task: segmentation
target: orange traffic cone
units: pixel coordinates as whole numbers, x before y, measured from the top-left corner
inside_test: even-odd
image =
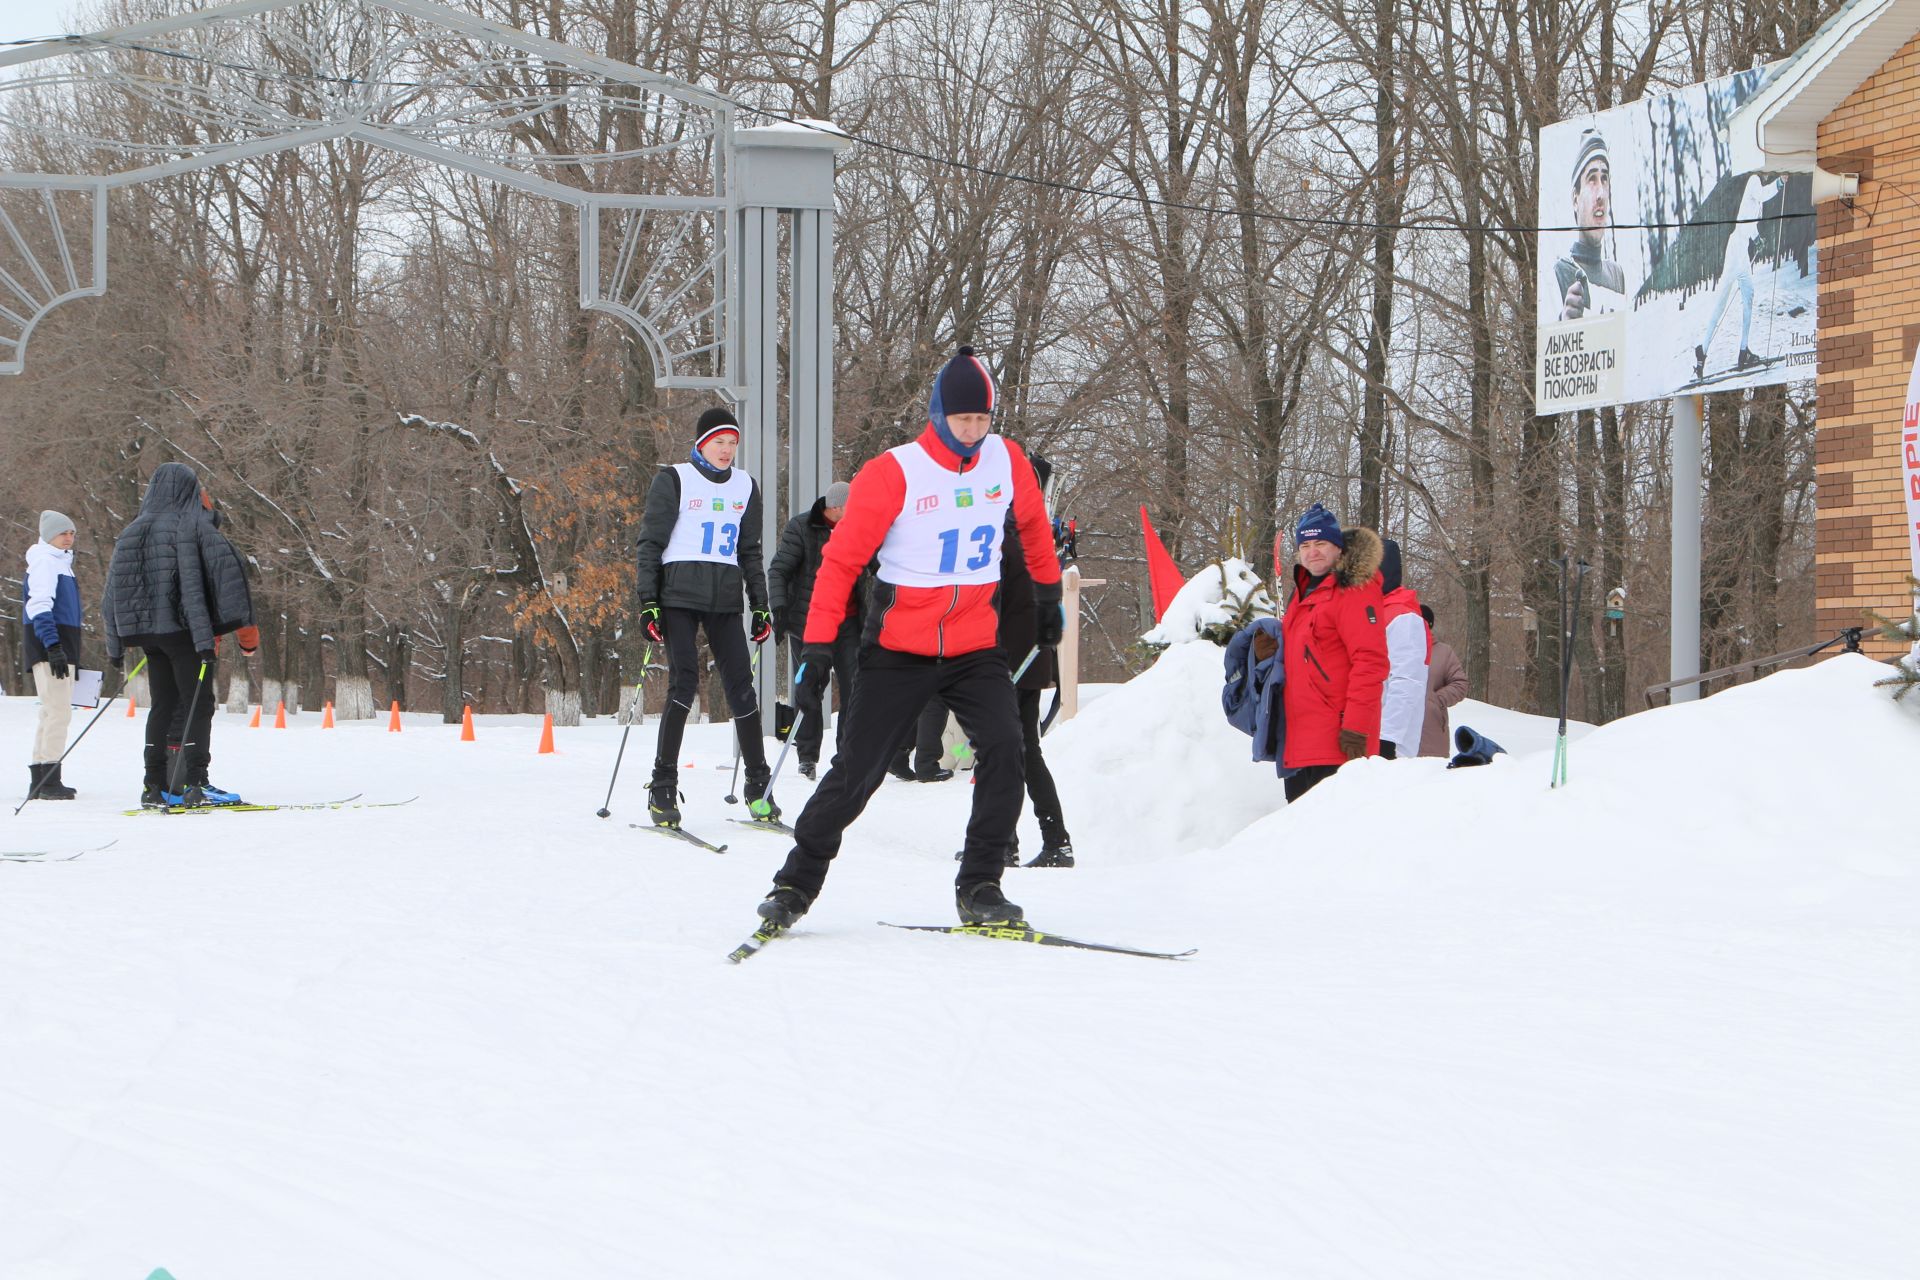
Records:
[[[130,692],[127,699],[127,718],[134,718],[136,714],[136,699]]]
[[[276,702],[276,711],[274,727],[279,730],[287,727],[285,706],[284,699]]]
[[[327,701],[324,706],[322,729],[330,729],[335,727],[334,715],[331,702]]]
[[[553,734],[553,721],[551,713],[547,713],[544,717],[543,728],[537,754],[547,754],[556,752]]]
[[[388,728],[389,732],[402,732],[402,727],[400,707],[396,699],[391,704],[390,718]]]
[[[258,705],[254,705],[248,727],[257,729],[261,726],[262,708]]]
[[[463,717],[460,741],[469,742],[476,740],[473,717],[470,705],[463,707]]]

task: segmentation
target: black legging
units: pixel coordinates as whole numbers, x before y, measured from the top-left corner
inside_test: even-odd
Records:
[[[699,683],[698,632],[703,629],[720,671],[748,780],[764,777],[768,771],[747,643],[739,612],[704,613],[670,606],[661,611],[668,654],[668,704],[662,715],[656,745],[655,782],[677,777],[678,758],[685,727]]]
[[[1026,790],[1042,833],[1044,845],[1048,847],[1070,844],[1056,787],[1041,750],[1040,707],[1043,691],[1039,689],[1018,689],[1018,696],[1023,737]]]
[[[186,753],[177,779],[180,787],[206,782],[210,763],[210,734],[217,697],[213,688],[213,667],[209,663],[205,684],[194,697],[200,683],[200,662],[189,633],[157,638],[142,646],[147,662],[151,704],[145,728],[144,779],[147,785],[168,785],[176,751]],[[182,726],[189,704],[194,708],[191,722]]]

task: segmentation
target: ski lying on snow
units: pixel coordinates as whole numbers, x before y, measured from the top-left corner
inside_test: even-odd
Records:
[[[770,941],[786,933],[789,927],[770,923],[764,924],[746,941],[729,954],[728,958],[730,962],[737,964],[755,954]]]
[[[73,860],[89,852],[98,852],[112,847],[117,844],[117,840],[90,849],[68,850],[38,850],[0,851],[0,860],[28,862],[53,862]]]
[[[1036,930],[1023,921],[1004,924],[960,925],[904,925],[881,921],[882,926],[909,930],[967,935],[1145,957],[1176,960],[1196,954],[1197,948],[1175,953],[1148,950],[1072,939]]]
[[[354,809],[372,809],[400,807],[413,803],[419,796],[391,802],[358,802],[360,796],[356,795],[344,799],[321,802],[291,803],[246,803],[223,805],[180,806],[153,809],[145,808],[122,811],[125,816],[137,816],[145,814],[186,815],[232,812],[312,811]]]
[[[718,854],[726,852],[728,847],[723,844],[715,844],[678,827],[666,827],[649,824],[629,823],[631,828],[674,838]]]
[[[791,837],[796,834],[792,827],[776,819],[750,819],[728,818],[729,822],[751,828],[763,830]]]

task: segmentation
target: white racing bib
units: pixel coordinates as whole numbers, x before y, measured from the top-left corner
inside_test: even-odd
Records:
[[[739,539],[753,485],[752,478],[736,466],[725,483],[716,483],[691,463],[681,463],[674,466],[680,480],[680,508],[673,532],[662,554],[662,563],[695,561],[737,564]]]
[[[996,434],[985,437],[974,465],[961,475],[943,468],[916,442],[890,450],[906,478],[905,500],[879,550],[878,579],[895,585],[921,587],[991,583],[999,581],[1003,529],[1013,496],[1011,457],[1003,438]]]

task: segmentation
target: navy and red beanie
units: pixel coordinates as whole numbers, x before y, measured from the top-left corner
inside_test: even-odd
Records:
[[[1297,522],[1294,537],[1296,548],[1302,543],[1309,541],[1326,541],[1344,549],[1345,545],[1344,534],[1338,517],[1316,502]]]
[[[936,377],[930,402],[930,420],[942,442],[960,456],[971,457],[978,451],[981,442],[963,446],[953,435],[947,421],[948,414],[957,413],[992,413],[997,406],[997,389],[991,375],[971,346],[962,346]]]
[[[740,431],[736,417],[729,408],[717,406],[704,411],[698,420],[694,448],[696,452],[715,436],[725,433],[731,433],[738,439]]]

